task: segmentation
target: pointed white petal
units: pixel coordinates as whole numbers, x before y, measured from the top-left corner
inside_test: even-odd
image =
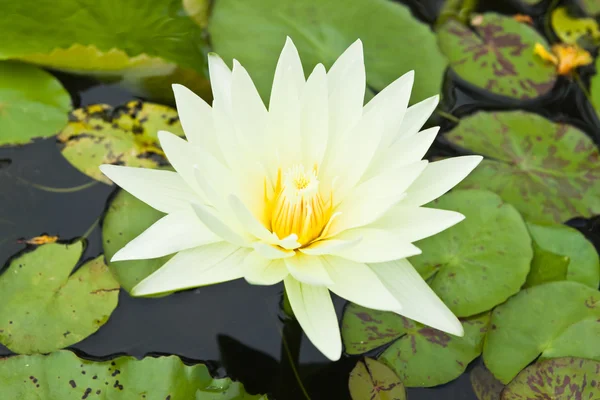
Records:
[[[339,296],[352,302],[368,308],[387,311],[399,312],[402,308],[400,304],[388,291],[374,272],[365,264],[356,262],[333,256],[326,256],[322,258],[324,266],[334,282],[335,283],[328,288]]]
[[[220,242],[182,251],[178,253],[159,269],[141,282],[132,289],[132,296],[145,296],[209,285],[237,279],[243,276],[242,262],[251,250],[238,247],[224,242]]]
[[[439,96],[437,95],[420,102],[412,106],[407,109],[399,131],[394,139],[392,143],[398,140],[409,137],[417,133],[427,121],[439,103]]]
[[[190,207],[169,214],[160,219],[121,249],[112,257],[111,261],[136,260],[157,258],[191,248],[217,242],[222,240],[211,231],[205,227],[197,217]]]
[[[421,254],[421,250],[408,241],[404,240],[401,235],[397,234],[391,230],[376,229],[368,228],[359,228],[345,231],[333,238],[334,239],[350,241],[354,239],[361,239],[357,244],[333,251],[330,254],[345,258],[353,261],[367,263],[375,263],[391,261],[416,255]]]
[[[403,260],[369,265],[390,292],[402,306],[399,313],[409,318],[439,330],[459,336],[464,334],[463,328],[460,322],[448,308],[437,296],[407,260]]]
[[[474,155],[450,158],[431,163],[427,167],[419,177],[414,182],[407,191],[407,196],[402,202],[403,205],[415,205],[419,206],[427,203],[441,196],[455,186],[467,176],[481,161],[483,157]]]
[[[299,251],[303,253],[308,255],[315,256],[333,254],[337,252],[356,245],[356,244],[362,240],[361,236],[350,240],[343,240],[338,238],[321,240],[317,241],[306,247],[299,249]]]
[[[287,36],[285,44],[279,58],[276,68],[270,98],[269,110],[276,106],[278,102],[284,101],[288,91],[287,87],[288,81],[295,87],[297,92],[301,92],[305,79],[302,64],[297,50],[291,39]]]
[[[323,160],[328,141],[328,123],[329,125],[327,76],[323,64],[318,64],[309,77],[302,93],[301,102],[302,107],[300,121],[301,127],[303,162],[305,166],[310,167],[315,165],[320,166]]]
[[[283,249],[278,246],[276,246],[262,242],[257,242],[253,244],[253,247],[256,251],[259,254],[263,257],[269,259],[280,259],[284,258],[293,257],[296,253],[292,250],[287,250]]]
[[[249,233],[253,235],[258,239],[273,244],[278,242],[277,237],[270,232],[248,209],[238,197],[234,195],[230,195],[228,198],[230,206],[234,214],[245,230]]]
[[[244,260],[244,277],[249,283],[257,285],[273,285],[283,280],[289,273],[283,260],[279,259],[269,259],[262,256],[258,252],[254,251],[249,253]]]
[[[465,217],[460,213],[452,211],[422,207],[414,207],[401,205],[394,207],[379,219],[368,227],[373,228],[391,230],[400,238],[404,241],[413,242],[435,235],[462,221]]]
[[[246,239],[224,223],[210,208],[195,202],[192,206],[197,216],[205,226],[209,229],[216,235],[226,241],[237,246],[247,246],[248,242]]]
[[[232,79],[230,70],[222,59],[216,53],[209,53],[208,59],[210,80],[214,99],[218,102],[226,109],[230,109],[231,103],[231,81]]]
[[[313,286],[302,283],[290,276],[284,279],[286,292],[292,309],[296,318],[309,339],[315,346],[320,351],[328,358],[333,361],[337,360],[341,357],[342,345],[338,322],[328,289],[324,287]]]
[[[304,283],[312,285],[320,285],[325,286],[333,284],[332,280],[328,275],[319,257],[310,256],[302,253],[296,253],[295,257],[286,258],[285,261],[287,268],[291,275],[296,279]]]
[[[199,200],[198,196],[177,173],[169,171],[157,170],[119,166],[106,164],[100,166],[101,172],[118,185],[135,197],[159,211],[166,213],[174,212],[189,207],[189,204]]]
[[[194,166],[200,158],[199,149],[183,139],[167,131],[159,131],[158,136],[161,146],[171,164],[177,172],[194,191],[201,194],[194,175]]]

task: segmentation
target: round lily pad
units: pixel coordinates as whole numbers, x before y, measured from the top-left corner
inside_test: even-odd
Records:
[[[521,111],[503,112],[479,112],[464,118],[446,137],[451,143],[488,157],[458,186],[462,188],[479,188],[491,190],[516,207],[528,221],[539,223],[561,223],[577,216],[589,217],[600,213],[600,153],[592,140],[577,128],[564,124],[554,123],[538,115]]]
[[[469,376],[473,390],[479,400],[500,400],[500,395],[505,386],[493,376],[493,375],[482,363],[475,366],[471,371]]]
[[[537,42],[549,48],[547,41],[529,25],[519,22],[511,17],[493,13],[486,13],[473,18],[473,28],[464,25],[455,20],[449,20],[438,28],[438,37],[440,48],[449,59],[451,68],[461,78],[473,86],[500,95],[515,99],[530,100],[548,93],[554,86],[557,75],[554,65],[545,62],[534,54],[534,47]]]
[[[578,0],[577,2],[583,9],[587,14],[594,16],[596,16],[600,14],[600,1],[598,0]]]
[[[483,355],[486,366],[502,383],[508,383],[525,367],[539,356],[559,356],[553,348],[563,348],[567,346],[580,357],[591,358],[600,356],[600,336],[596,327],[600,318],[600,292],[577,282],[562,281],[548,283],[526,289],[496,308],[492,315],[491,328],[486,338]]]
[[[600,399],[600,381],[599,377],[600,363],[596,361],[570,357],[537,362],[523,370],[506,388],[502,394],[501,400],[558,399]]]
[[[74,110],[70,115],[69,124],[62,130],[58,136],[63,156],[76,168],[85,174],[95,179],[108,184],[113,184],[110,180],[102,174],[98,167],[103,164],[116,164],[137,167],[154,168],[166,164],[163,153],[159,146],[157,135],[159,130],[166,130],[183,137],[183,132],[176,111],[166,106],[138,101],[132,101],[123,106],[114,108],[110,106],[101,104]]]
[[[461,320],[466,334],[459,338],[420,324],[390,312],[373,310],[349,303],[344,312],[342,323],[342,337],[346,353],[351,354],[360,354],[377,348],[388,343],[394,342],[377,358],[393,369],[406,387],[429,387],[449,382],[462,374],[469,363],[481,353],[484,335],[488,328],[489,313]]]
[[[129,292],[136,285],[167,262],[172,257],[171,255],[155,259],[110,262],[115,253],[165,215],[154,209],[125,191],[120,190],[112,200],[102,222],[102,234],[104,254],[109,267],[115,277],[122,287]]]
[[[406,400],[406,392],[402,383],[396,374],[389,367],[382,363],[370,358],[366,358],[365,361],[359,361],[350,374],[349,381],[349,389],[352,400]]]
[[[411,98],[412,102],[417,102],[440,92],[447,61],[438,48],[435,36],[430,27],[414,18],[407,6],[386,0],[307,0],[303,1],[287,0],[257,0],[253,1],[221,0],[214,4],[209,27],[213,49],[229,63],[235,57],[249,72],[264,100],[269,97],[276,63],[287,36],[291,37],[297,47],[303,63],[305,74],[309,74],[317,63],[322,63],[328,68],[347,47],[359,38],[363,41],[368,86],[379,91],[406,72],[415,70],[415,82]]]
[[[35,138],[49,137],[58,133],[67,123],[68,113],[71,108],[71,100],[70,96],[57,79],[47,72],[32,66],[15,62],[1,61],[0,69],[0,146],[6,145],[25,144],[30,142]]]
[[[43,399],[77,400],[82,399],[101,399],[128,400],[137,399],[160,400],[168,399],[225,400],[266,400],[266,396],[247,394],[241,384],[227,379],[213,379],[204,364],[186,366],[177,356],[147,357],[140,360],[133,357],[119,357],[109,361],[95,362],[79,358],[70,351],[60,351],[47,355],[19,356],[0,359],[0,397],[4,399],[34,400]]]
[[[69,346],[80,341],[98,330],[108,319],[118,302],[119,286],[100,256],[86,263],[71,275],[73,269],[81,256],[83,249],[82,241],[71,244],[60,244],[56,243],[43,245],[30,252],[26,252],[13,259],[0,278],[0,342],[16,353],[46,353]]]
[[[586,237],[577,230],[564,225],[536,225],[528,222],[528,229],[533,239],[537,244],[541,248],[563,256],[568,257],[568,265],[566,279],[584,284],[595,289],[599,287],[600,283],[600,258],[592,243],[586,239]]]
[[[421,255],[409,258],[411,262],[423,277],[430,281],[431,287],[456,315],[460,317],[474,315],[491,309],[519,291],[527,277],[533,255],[531,240],[524,222],[517,210],[494,193],[480,190],[465,190],[452,192],[430,203],[431,207],[459,212],[466,216],[465,220],[445,231],[415,243],[422,251]]]

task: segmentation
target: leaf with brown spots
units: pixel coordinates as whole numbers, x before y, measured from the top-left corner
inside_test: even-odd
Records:
[[[506,388],[502,393],[501,400],[507,400],[561,399],[594,400],[600,398],[600,362],[580,358],[566,357],[538,362],[524,369]]]
[[[350,374],[349,381],[349,389],[352,400],[406,400],[406,391],[401,381],[398,377],[389,367],[382,363],[370,358],[366,358],[365,361],[359,361]]]
[[[82,241],[67,245],[55,243],[42,245],[13,259],[0,278],[0,342],[16,353],[45,353],[66,347],[78,342],[97,331],[108,319],[118,303],[119,285],[104,262],[102,256],[88,262],[71,274],[83,251]]]
[[[541,358],[575,356],[600,360],[600,295],[599,291],[576,282],[560,281],[547,283],[526,289],[496,308],[492,314],[490,331],[487,335],[483,352],[484,361],[489,370],[503,383],[508,383],[524,368],[541,354]]]
[[[479,400],[500,400],[500,395],[505,386],[493,376],[493,375],[481,361],[470,371],[470,379],[473,390]]]
[[[589,217],[600,213],[600,154],[597,147],[585,133],[574,127],[564,124],[554,123],[538,115],[521,111],[502,112],[479,112],[464,118],[446,137],[451,143],[487,157],[464,181],[459,184],[459,188],[477,188],[490,190],[496,193],[505,201],[515,206],[527,220],[537,223],[560,223],[578,216]]]
[[[489,313],[476,316],[462,320],[465,336],[459,338],[423,325],[391,312],[373,310],[349,303],[344,312],[342,324],[342,336],[346,353],[357,354],[373,350],[386,344],[393,343],[377,358],[393,369],[407,387],[429,387],[449,382],[462,374],[469,363],[481,353],[483,339],[488,327]]]
[[[506,97],[527,100],[546,94],[553,88],[557,76],[554,66],[546,63],[535,55],[533,50],[536,43],[540,43],[548,47],[546,40],[531,27],[515,20],[511,17],[493,13],[485,13],[473,30],[455,20],[449,20],[438,29],[438,41],[443,52],[449,59],[451,68],[463,79],[472,85]]]
[[[166,106],[138,101],[132,101],[123,106],[114,108],[107,105],[100,104],[74,110],[70,115],[70,121],[66,128],[62,130],[58,136],[62,154],[72,165],[83,173],[106,184],[113,184],[110,180],[100,172],[98,167],[103,164],[116,164],[134,167],[155,168],[168,165],[158,142],[157,133],[161,130],[165,130],[183,137],[183,132],[176,111]]]

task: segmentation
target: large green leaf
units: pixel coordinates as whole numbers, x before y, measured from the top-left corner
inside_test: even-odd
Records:
[[[395,373],[386,365],[373,359],[367,358],[363,361],[359,361],[350,374],[349,381],[349,388],[352,400],[406,400],[406,391],[401,381]]]
[[[187,366],[177,356],[159,357],[147,357],[141,360],[130,357],[119,357],[110,361],[94,362],[80,358],[68,351],[59,351],[49,355],[21,356],[0,359],[0,398],[5,399],[34,400],[106,399],[117,400],[166,400],[266,400],[266,396],[250,395],[245,392],[242,385],[229,379],[213,379],[206,366],[202,364]]]
[[[430,280],[431,287],[458,317],[474,315],[491,309],[519,291],[526,279],[533,255],[530,238],[525,224],[519,213],[512,205],[505,203],[494,193],[478,190],[453,191],[429,204],[435,208],[457,211],[466,216],[465,220],[447,230],[429,238],[420,241],[416,244],[422,251],[421,255],[413,257],[409,260],[424,278]]]
[[[154,209],[122,189],[112,200],[102,223],[103,248],[108,265],[115,277],[125,290],[129,291],[142,280],[162,266],[172,256],[167,256],[156,259],[110,262],[115,253],[140,234],[163,216],[164,214]]]
[[[98,168],[103,164],[116,164],[136,167],[155,168],[165,164],[164,155],[159,146],[157,135],[159,130],[166,130],[183,137],[183,132],[176,110],[166,106],[138,101],[131,101],[125,105],[114,108],[105,104],[94,105],[74,110],[70,115],[70,121],[58,136],[63,156],[76,168],[85,174],[95,179],[108,184],[113,184]]]
[[[540,354],[544,357],[573,356],[591,358],[600,357],[600,337],[598,328],[600,316],[600,292],[576,282],[562,281],[548,283],[526,289],[496,308],[492,314],[491,329],[486,337],[483,354],[486,365],[493,374],[503,383],[507,383]],[[573,354],[565,354],[554,349],[568,349]]]
[[[475,86],[499,95],[525,100],[529,100],[548,93],[553,87],[556,80],[555,65],[547,63],[533,53],[536,42],[548,47],[547,41],[535,29],[508,16],[504,16],[494,13],[487,13],[473,18],[474,23],[473,30],[455,20],[448,20],[437,30],[440,47],[450,61],[450,66],[462,79]]]
[[[577,230],[563,225],[536,225],[528,222],[528,229],[533,239],[537,244],[541,248],[563,256],[568,258],[568,267],[566,279],[584,284],[592,288],[598,288],[600,281],[600,261],[599,256],[592,243],[587,240],[586,237]]]
[[[503,200],[512,204],[530,221],[540,223],[561,223],[575,216],[589,217],[600,212],[600,155],[593,141],[580,130],[569,125],[554,123],[538,115],[521,111],[503,112],[479,112],[462,119],[457,127],[448,133],[446,137],[450,142],[488,157],[458,187],[463,188],[481,188],[493,191],[501,196]]]
[[[48,73],[35,67],[26,65],[21,63],[4,61],[0,63],[0,146],[6,145],[25,144],[36,138],[53,136],[67,124],[68,113],[71,108],[71,98],[58,80]]]
[[[364,44],[367,83],[373,89],[380,90],[404,73],[412,70],[416,71],[412,103],[439,93],[447,62],[438,49],[435,37],[430,28],[413,17],[406,6],[387,0],[307,0],[303,1],[287,0],[259,0],[255,1],[219,0],[215,4],[209,25],[212,43],[216,52],[229,62],[234,58],[238,60],[248,69],[264,99],[269,95],[277,59],[287,36],[292,38],[299,51],[306,74],[310,73],[318,62],[330,67],[335,60],[351,43],[360,38]]]
[[[481,353],[484,335],[488,328],[489,313],[462,320],[465,336],[459,338],[420,324],[390,312],[373,310],[349,303],[344,312],[342,324],[342,337],[346,352],[350,354],[360,354],[377,348],[385,344],[393,342],[378,358],[392,368],[407,387],[434,386],[448,382],[460,376],[465,370],[468,364]]]
[[[600,369],[600,362],[571,357],[549,360],[536,363],[523,370],[506,388],[502,394],[502,400],[567,399],[600,399],[599,373]]]
[[[0,342],[13,351],[19,353],[45,353],[66,347],[80,341],[98,330],[108,319],[118,302],[119,286],[100,257],[88,262],[71,275],[72,270],[81,256],[83,249],[82,241],[68,245],[58,244],[45,244],[12,260],[8,268],[0,277]]]

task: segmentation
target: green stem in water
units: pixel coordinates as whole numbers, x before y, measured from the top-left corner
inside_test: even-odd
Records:
[[[50,187],[43,185],[30,182],[22,178],[18,178],[19,181],[25,184],[32,186],[37,189],[49,192],[58,193],[70,193],[80,191],[96,185],[99,181],[91,181],[81,185],[73,187],[65,188],[56,188]]]
[[[460,121],[460,119],[449,113],[439,110],[437,110],[436,113],[442,117],[447,119],[455,123],[459,123]]]
[[[443,5],[441,9],[437,20],[435,24],[436,27],[442,25],[446,21],[451,18],[453,18],[466,25],[469,23],[470,15],[476,8],[478,4],[478,0],[446,0]]]

